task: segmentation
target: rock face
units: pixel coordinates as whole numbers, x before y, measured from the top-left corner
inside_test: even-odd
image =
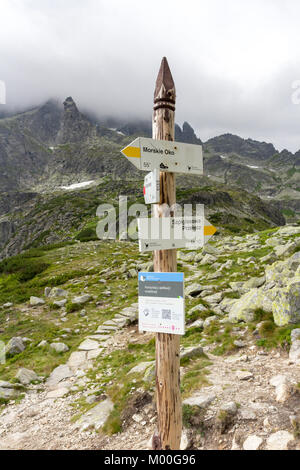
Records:
[[[64,106],[64,111],[60,129],[57,135],[56,140],[57,144],[63,144],[69,142],[80,142],[80,140],[85,139],[89,136],[92,132],[93,127],[91,123],[84,115],[79,112],[77,107],[72,97],[67,97],[63,104]]]
[[[183,123],[182,131],[178,125],[176,125],[175,132],[175,140],[180,142],[196,144],[201,145],[201,141],[196,135],[192,127],[186,122]]]
[[[206,142],[206,146],[214,150],[215,152],[232,153],[238,154],[242,156],[261,159],[266,159],[272,156],[277,152],[273,145],[263,142],[259,142],[252,139],[244,139],[234,135],[228,133],[217,137],[212,138]]]

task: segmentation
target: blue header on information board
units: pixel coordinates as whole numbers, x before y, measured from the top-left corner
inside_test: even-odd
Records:
[[[154,272],[139,272],[138,276],[138,280],[140,281],[151,282],[183,282],[184,280],[184,273],[174,272],[175,273],[170,273],[162,272],[164,273]]]

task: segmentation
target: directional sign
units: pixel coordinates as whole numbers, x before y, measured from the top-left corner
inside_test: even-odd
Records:
[[[145,331],[183,335],[185,323],[184,314],[184,273],[159,273],[139,272],[139,331]]]
[[[144,188],[143,188],[145,203],[148,204],[152,204],[159,203],[160,201],[160,181],[159,170],[155,169],[154,170],[146,175],[144,181]]]
[[[159,218],[155,217],[152,218],[137,218],[138,225],[139,249],[141,252],[158,250],[165,250],[177,248],[196,249],[203,247],[206,242],[213,236],[217,229],[213,226],[203,217],[176,217],[172,218],[166,217]]]
[[[143,137],[139,137],[121,151],[121,152],[134,166],[140,170],[149,171],[156,169],[163,171],[199,175],[203,175],[203,161],[202,146],[198,145],[182,143],[172,141],[158,140]]]

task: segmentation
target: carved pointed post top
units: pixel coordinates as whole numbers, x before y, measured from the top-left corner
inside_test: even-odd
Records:
[[[175,112],[175,107],[176,93],[174,81],[167,61],[166,57],[163,57],[157,78],[156,83],[154,95],[154,110],[161,108],[168,108]]]

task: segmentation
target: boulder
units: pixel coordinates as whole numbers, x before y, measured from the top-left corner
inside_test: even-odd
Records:
[[[219,249],[209,243],[203,247],[202,254],[204,255],[208,254],[212,255],[217,256],[221,254]]]
[[[108,398],[95,406],[95,407],[91,409],[81,416],[75,424],[75,427],[80,429],[81,432],[86,431],[93,428],[97,431],[104,425],[112,410],[114,406],[112,401]]]
[[[66,306],[64,305],[68,302],[67,301],[66,299],[61,299],[63,300],[57,300],[53,302],[54,305],[60,308]]]
[[[287,260],[287,266],[291,271],[296,272],[300,265],[300,251],[299,251],[295,253]]]
[[[236,414],[238,409],[236,403],[234,402],[228,402],[223,404],[222,404],[220,408],[220,411],[224,411],[229,414],[233,416]]]
[[[278,258],[279,257],[284,257],[289,255],[294,251],[297,246],[298,245],[294,242],[290,242],[285,245],[282,245],[274,247],[274,250]]]
[[[16,375],[16,379],[21,383],[24,385],[27,385],[34,381],[35,381],[39,380],[37,375],[34,371],[24,368],[20,368],[17,373]]]
[[[295,226],[287,225],[285,226],[280,228],[277,233],[281,235],[279,236],[289,236],[293,235],[300,234],[300,228],[299,226]]]
[[[15,398],[17,396],[17,392],[15,389],[11,388],[4,388],[0,387],[0,399],[4,399],[7,400]]]
[[[31,296],[30,299],[30,305],[33,306],[38,306],[46,304],[44,303],[46,302],[42,299],[34,296]]]
[[[289,359],[291,363],[300,364],[300,339],[297,339],[292,342],[289,353]]]
[[[188,435],[187,430],[183,430],[182,432],[180,446],[180,450],[186,450],[190,447],[191,443],[191,441]]]
[[[81,351],[88,351],[92,350],[100,348],[99,347],[99,343],[96,341],[89,339],[85,339],[80,345],[78,349]]]
[[[204,301],[210,303],[208,304],[220,303],[224,296],[223,292],[219,292],[205,297],[203,297],[203,299]]]
[[[282,243],[282,239],[280,238],[274,237],[270,237],[270,238],[265,241],[267,242],[265,242],[267,246],[275,247],[281,245]]]
[[[68,292],[66,290],[56,287],[53,287],[48,295],[53,298],[58,297],[64,297],[68,296]]]
[[[46,385],[49,387],[54,387],[56,386],[62,381],[73,376],[73,374],[69,366],[67,365],[60,365],[54,369],[47,380]]]
[[[21,337],[13,337],[8,343],[5,348],[5,351],[6,355],[11,356],[13,356],[22,352],[25,350],[25,346]]]
[[[253,378],[253,374],[251,372],[247,371],[240,370],[236,372],[236,376],[239,380],[243,381],[248,380],[252,378]]]
[[[272,305],[272,309],[274,318],[274,322],[279,326],[296,323],[300,323],[300,277],[295,277],[289,282],[285,288],[279,289],[278,288],[276,300],[273,301]]]
[[[244,283],[243,288],[248,289],[256,288],[260,287],[265,283],[266,279],[265,275],[261,277],[255,277],[250,279]]]
[[[225,297],[219,305],[223,312],[225,312],[229,313],[232,307],[237,301],[237,299],[233,299],[231,298]]]
[[[204,320],[200,319],[198,319],[191,324],[187,325],[187,329],[193,328],[195,327],[199,328],[203,328]]]
[[[190,309],[188,313],[191,314],[195,312],[202,312],[207,311],[207,309],[203,304],[199,304],[197,305],[191,309]]]
[[[235,302],[232,306],[229,313],[229,321],[238,321],[242,320],[248,322],[253,321],[254,317],[254,313],[256,309],[260,307],[261,301],[259,298],[260,294],[260,290],[256,289],[252,289]]]
[[[84,367],[87,365],[87,355],[86,351],[75,351],[73,352],[72,352],[68,360],[68,361],[67,365],[72,369],[78,370],[76,369]]]
[[[65,343],[56,342],[58,343],[51,343],[50,346],[53,349],[57,352],[60,353],[66,352],[70,349],[69,348]]]
[[[196,394],[184,400],[182,404],[192,406],[197,406],[200,408],[205,408],[211,404],[215,399],[216,395],[209,393],[202,392],[202,393],[197,392]]]
[[[142,362],[132,368],[128,373],[129,374],[138,373],[142,373],[146,371],[149,367],[153,366],[154,362],[153,361],[150,361],[146,362]]]
[[[212,322],[219,320],[217,319],[219,318],[215,315],[212,315],[214,316],[211,316],[205,319],[204,323],[203,324],[203,328],[206,328],[210,326]]]
[[[276,399],[277,402],[282,403],[286,402],[289,398],[291,394],[291,386],[287,377],[283,375],[276,375],[270,379],[270,384],[275,387]]]
[[[263,439],[258,436],[254,435],[251,435],[247,437],[243,444],[243,449],[246,450],[258,450],[261,445],[263,441]]]
[[[291,331],[291,342],[293,342],[299,339],[300,339],[300,328],[296,328]]]
[[[88,302],[92,299],[91,295],[87,294],[83,294],[83,295],[73,298],[72,303],[77,304],[84,304]]]
[[[132,268],[128,271],[128,278],[135,278],[137,277],[137,273],[136,269]]]
[[[200,263],[200,265],[212,264],[218,259],[213,256],[209,254],[206,254],[202,259]]]
[[[293,441],[294,440],[294,436],[290,433],[287,431],[283,430],[271,434],[267,440],[266,447],[267,450],[287,450],[289,442]]]
[[[45,297],[49,297],[51,290],[51,288],[49,287],[45,287],[44,291],[44,295]]]
[[[205,288],[206,287],[199,284],[195,284],[195,283],[191,285],[186,287],[185,290],[185,295],[190,295],[193,297],[195,297],[199,295]]]
[[[1,306],[4,308],[11,308],[13,305],[13,303],[9,302],[6,303]]]
[[[48,392],[46,397],[50,399],[62,398],[63,397],[67,394],[69,393],[69,389],[65,387],[62,387],[58,388],[49,392]]]
[[[190,347],[183,349],[180,353],[180,359],[185,358],[191,358],[195,356],[199,356],[203,354],[203,348],[200,346],[193,346],[195,347]]]

